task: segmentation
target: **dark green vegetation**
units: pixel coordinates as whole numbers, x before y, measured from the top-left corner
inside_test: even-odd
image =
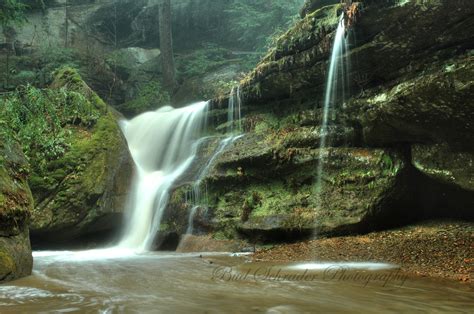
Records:
[[[28,163],[20,147],[15,139],[11,137],[9,132],[6,131],[8,127],[4,121],[0,121],[1,126],[0,131],[0,281],[16,279],[27,275],[31,273],[32,265],[32,260],[28,228],[29,220],[33,206],[33,198],[27,180],[29,172]]]
[[[5,28],[13,24],[19,24],[27,19],[24,17],[24,12],[27,7],[24,3],[16,0],[2,0],[0,3],[0,25]]]
[[[34,199],[34,208],[27,208],[28,204],[32,205],[33,201],[25,196],[12,198],[26,207],[16,209],[22,209],[22,223],[26,223],[31,215],[30,230],[36,242],[45,241],[59,243],[73,239],[114,229],[120,222],[132,169],[131,163],[127,147],[117,123],[119,116],[114,110],[106,105],[82,80],[75,70],[66,67],[59,70],[54,74],[55,78],[50,88],[42,90],[31,86],[19,87],[17,91],[4,96],[0,102],[0,119],[6,147],[17,147],[17,151],[25,153],[21,165],[12,168],[17,170],[11,176],[21,179],[28,192],[30,188]],[[2,183],[7,189],[3,193],[13,193],[18,189]],[[2,202],[12,202],[8,198],[2,197]]]
[[[27,10],[28,23],[11,27],[11,36],[4,36],[6,42],[15,43],[10,52],[8,62],[0,62],[0,90],[14,90],[18,85],[30,83],[38,87],[46,87],[52,82],[51,71],[66,64],[77,68],[89,86],[110,104],[117,106],[124,115],[131,116],[169,103],[171,97],[173,104],[182,105],[205,98],[211,98],[218,93],[227,93],[226,82],[237,81],[258,62],[270,36],[283,30],[296,16],[302,0],[255,1],[245,0],[221,1],[197,0],[186,0],[172,1],[172,26],[178,85],[178,90],[170,95],[163,91],[161,55],[159,47],[158,14],[157,2],[141,0],[91,1],[68,1],[68,6],[52,1],[45,2],[43,10]],[[33,3],[27,3],[31,9]]]
[[[61,234],[60,242],[75,237],[109,230],[120,221],[120,214],[123,210],[131,171],[131,163],[125,142],[117,124],[118,114],[104,103],[82,80],[75,70],[66,68],[59,70],[51,87],[58,93],[67,93],[67,103],[53,102],[53,106],[62,110],[69,105],[68,112],[77,114],[62,116],[61,128],[65,135],[64,142],[66,148],[59,154],[46,159],[36,159],[32,155],[33,173],[30,179],[30,184],[35,200],[35,207],[31,231],[39,237],[49,237],[57,232]],[[81,107],[81,111],[73,109]]]

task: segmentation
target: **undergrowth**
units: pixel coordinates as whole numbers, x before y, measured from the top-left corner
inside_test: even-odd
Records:
[[[27,85],[18,88],[15,92],[0,98],[0,125],[5,126],[2,131],[7,133],[7,138],[16,138],[21,145],[26,156],[30,161],[34,161],[33,167],[41,169],[46,166],[47,162],[62,157],[70,146],[71,127],[84,127],[89,128],[94,125],[99,117],[99,112],[84,96],[78,92],[68,90],[64,88],[43,90]]]

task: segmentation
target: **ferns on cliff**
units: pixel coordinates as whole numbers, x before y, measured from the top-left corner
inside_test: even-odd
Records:
[[[68,140],[72,130],[64,126],[90,127],[96,122],[99,116],[97,111],[82,94],[62,88],[41,90],[30,86],[19,87],[14,93],[0,99],[0,123],[10,138],[17,138],[23,149],[25,154],[30,160],[34,160],[40,163],[38,167],[47,161],[56,159],[63,155],[69,146]]]

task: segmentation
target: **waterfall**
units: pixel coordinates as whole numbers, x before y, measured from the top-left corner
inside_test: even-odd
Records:
[[[130,210],[123,236],[118,247],[143,251],[150,249],[161,224],[161,219],[168,203],[170,191],[174,183],[188,168],[194,160],[200,140],[200,132],[206,123],[208,102],[200,102],[184,108],[176,109],[168,106],[153,112],[147,112],[129,121],[122,122],[122,130],[126,139],[137,170],[133,184],[132,193],[129,203]],[[187,233],[192,234],[194,217],[203,200],[201,189],[202,182],[216,159],[226,148],[238,138],[242,128],[241,121],[241,103],[240,88],[232,89],[229,99],[227,121],[229,135],[221,140],[214,153],[200,171],[196,180],[193,185],[190,201],[193,205],[189,215]]]
[[[165,107],[153,112],[145,113],[131,120],[122,122],[122,129],[128,143],[129,148],[137,170],[134,181],[132,195],[130,201],[130,215],[127,220],[125,231],[119,247],[143,250],[149,249],[153,242],[156,233],[159,229],[163,212],[167,205],[169,197],[169,190],[174,182],[191,165],[197,150],[197,140],[205,122],[208,102],[200,102],[184,108],[176,109],[169,107]]]
[[[348,41],[346,37],[346,30],[344,20],[344,14],[342,14],[339,21],[333,45],[333,48],[330,61],[325,93],[324,102],[322,123],[320,131],[320,136],[319,159],[317,171],[317,195],[320,196],[322,179],[324,168],[323,157],[324,159],[324,152],[327,145],[328,134],[329,114],[332,108],[339,102],[343,102],[348,92],[349,78],[349,63],[346,57],[349,47]]]
[[[209,160],[200,172],[197,179],[193,185],[190,200],[193,205],[189,215],[188,226],[186,234],[193,234],[194,226],[194,218],[199,208],[203,201],[203,196],[201,190],[201,186],[204,179],[216,159],[224,152],[227,147],[241,137],[242,128],[241,117],[241,106],[242,102],[241,100],[240,85],[236,88],[232,88],[229,98],[228,103],[227,128],[228,136],[221,140],[217,148]],[[237,122],[237,128],[234,126]]]
[[[234,134],[236,132],[242,132],[241,115],[241,107],[242,101],[241,97],[240,86],[237,86],[237,88],[233,87],[229,96],[228,105],[228,122],[227,120],[228,127],[227,129],[228,133]],[[235,125],[237,119],[237,129]]]

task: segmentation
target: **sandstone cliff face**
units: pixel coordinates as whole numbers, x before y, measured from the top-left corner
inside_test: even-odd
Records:
[[[2,122],[0,133],[0,283],[11,280],[17,279],[31,274],[33,261],[28,230],[28,225],[29,219],[33,206],[33,199],[27,183],[28,169],[28,164],[18,144],[4,132],[6,127]]]
[[[276,46],[240,84],[244,101],[244,126],[247,133],[218,158],[205,181],[206,199],[197,211],[194,222],[197,232],[213,233],[216,238],[232,238],[241,237],[271,240],[286,240],[315,232],[319,234],[342,234],[379,229],[424,218],[439,217],[473,218],[474,195],[472,191],[473,169],[473,119],[472,52],[474,40],[474,2],[446,1],[363,1],[355,25],[349,34],[352,42],[348,56],[351,61],[349,80],[351,96],[347,101],[335,105],[330,115],[329,147],[319,152],[322,107],[331,45],[341,6],[330,5],[305,13],[305,17],[277,41]],[[165,215],[165,225],[178,234],[184,232],[191,204],[182,203],[191,187],[183,183],[177,187],[171,199],[170,212],[181,211],[182,215]],[[225,122],[219,115],[227,105],[227,99],[220,99],[213,102],[216,124]],[[325,166],[320,193],[317,184],[317,167],[322,160]]]

